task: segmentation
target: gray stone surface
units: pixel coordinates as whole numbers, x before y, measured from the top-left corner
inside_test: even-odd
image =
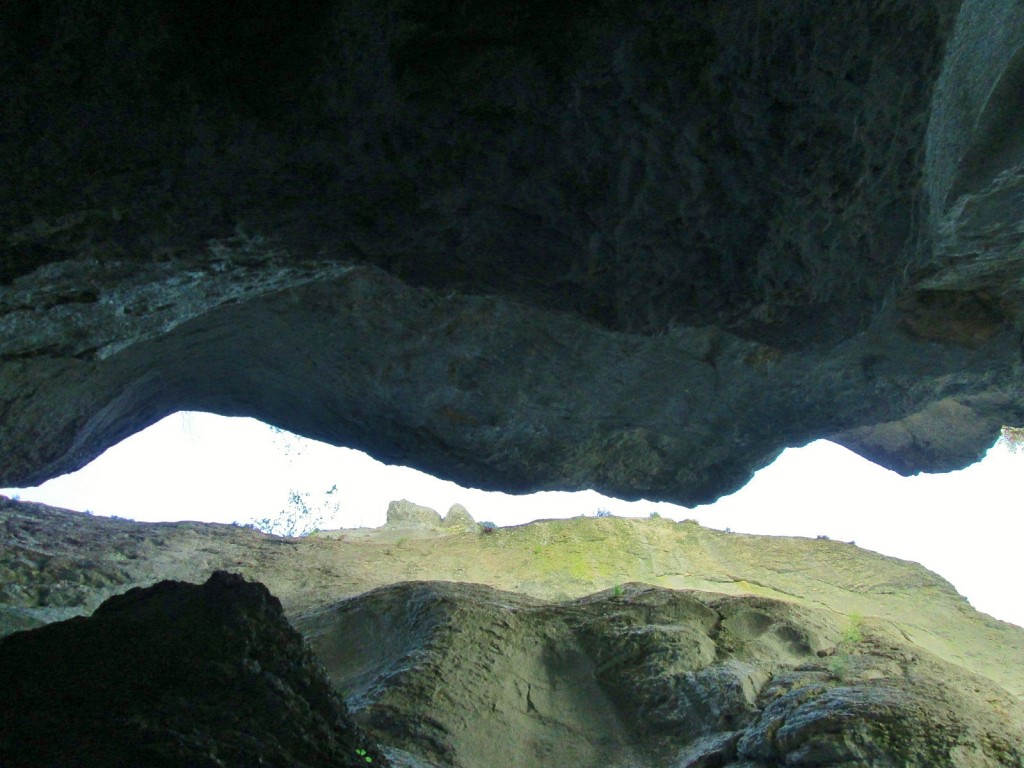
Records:
[[[40,624],[91,611],[110,595],[167,578],[203,582],[211,571],[229,566],[272,587],[281,604],[259,589],[280,630],[282,608],[327,669],[335,687],[393,764],[410,768],[575,767],[590,768],[766,768],[778,766],[877,766],[1020,767],[1024,715],[1024,630],[979,614],[945,581],[918,565],[827,540],[736,535],[660,519],[580,518],[499,529],[490,535],[439,530],[431,537],[384,529],[341,538],[278,538],[240,527],[196,523],[148,524],[94,517],[0,498],[0,607],[22,610]],[[89,734],[89,744],[131,746],[125,737],[154,716],[149,688],[125,731],[111,726],[111,711],[101,706],[62,710],[38,698],[17,727],[38,732],[61,720],[60,734]],[[199,639],[159,626],[149,646],[133,634],[128,668],[183,658],[192,663],[207,657],[221,628],[246,643],[261,642],[248,623],[190,621],[186,625]],[[102,654],[83,649],[78,620],[44,627],[52,645],[35,654],[34,680],[68,690],[47,676],[56,657],[87,672],[93,658],[115,659],[114,685],[127,678],[114,627],[89,632]],[[264,689],[245,689],[231,676],[199,687],[208,723],[237,722],[239,712],[267,701]],[[271,708],[270,721],[318,748],[326,744],[300,708]],[[142,589],[103,604],[132,609]],[[29,766],[39,764],[38,754],[7,741]],[[21,628],[0,610],[0,635]],[[5,758],[4,734],[15,727],[0,717],[0,756]],[[164,696],[162,710],[195,716]],[[0,670],[17,681],[21,668],[13,661]],[[214,741],[230,742],[233,736],[213,728]],[[149,763],[110,759],[104,765]],[[295,635],[286,656],[296,659]]]
[[[460,504],[454,504],[449,509],[442,522],[442,526],[446,528],[459,528],[467,530],[476,530],[476,521],[466,508]]]
[[[442,518],[435,510],[403,499],[390,502],[387,512],[385,528],[434,529],[442,526]]]
[[[82,466],[113,443],[179,408],[252,415],[295,431],[480,487],[519,491],[591,487],[620,496],[706,502],[737,488],[785,447],[828,436],[900,472],[947,471],[978,459],[1004,423],[1023,423],[1021,141],[1013,105],[1020,78],[1022,7],[1018,0],[857,0],[840,4],[793,0],[756,4],[604,1],[560,6],[487,0],[427,8],[400,1],[316,2],[301,12],[258,2],[237,19],[233,5],[49,2],[10,8],[0,43],[0,486],[28,485]]]
[[[866,623],[854,638],[828,612],[750,596],[728,597],[701,592],[678,592],[634,584],[571,602],[549,603],[472,584],[415,582],[389,586],[309,613],[297,620],[352,710],[356,720],[386,743],[423,757],[432,764],[463,767],[572,765],[587,768],[642,766],[761,768],[780,766],[926,765],[965,768],[1020,765],[1021,704],[985,680],[939,661],[884,623]]]
[[[826,540],[733,534],[657,518],[578,518],[499,528],[484,536],[479,527],[465,534],[449,529],[346,529],[307,538],[280,538],[238,526],[192,523],[145,524],[66,511],[0,498],[0,635],[92,612],[107,597],[164,579],[203,581],[211,571],[230,568],[267,586],[281,601],[290,620],[313,608],[399,581],[418,580],[468,582],[558,603],[622,586],[626,582],[643,582],[666,588],[730,594],[755,594],[849,616],[872,616],[894,624],[919,646],[952,664],[988,678],[1019,699],[1024,693],[1024,630],[976,611],[948,582],[916,563],[886,557],[848,543]]]

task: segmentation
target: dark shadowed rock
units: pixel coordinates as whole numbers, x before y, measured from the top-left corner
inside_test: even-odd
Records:
[[[322,668],[284,617],[279,602],[262,586],[219,571],[202,585],[165,581],[146,589],[137,588],[105,601],[90,618],[77,618],[0,639],[0,764],[7,766],[209,766],[366,766],[356,749],[365,749],[378,765],[388,765],[372,741],[352,722],[343,702],[332,692]]]
[[[559,5],[489,0],[426,7],[402,0],[247,5],[49,0],[6,6],[0,56],[0,486],[28,485],[83,465],[113,443],[182,407],[250,416],[480,487],[517,491],[592,487],[621,496],[705,502],[737,488],[785,447],[827,436],[901,472],[952,470],[978,458],[1003,424],[1024,422],[1022,357],[1021,134],[1016,109],[1024,15],[1015,0],[779,0],[763,3],[600,0]]]

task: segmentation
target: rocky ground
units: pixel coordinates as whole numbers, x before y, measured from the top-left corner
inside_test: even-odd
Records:
[[[282,539],[240,527],[194,523],[150,524],[94,517],[0,497],[0,628],[4,633],[91,612],[109,596],[167,578],[202,583],[214,570],[229,569],[266,585],[325,666],[337,691],[396,765],[480,768],[497,765],[661,766],[874,765],[1021,766],[1024,725],[1024,630],[976,612],[947,582],[916,564],[878,555],[841,542],[731,534],[661,519],[577,518],[482,532],[462,510],[442,518],[409,504],[395,505],[384,528],[327,532],[301,539]]]

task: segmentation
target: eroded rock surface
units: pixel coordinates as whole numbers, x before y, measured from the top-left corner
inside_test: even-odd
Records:
[[[284,539],[233,526],[192,523],[146,524],[91,516],[0,498],[0,634],[92,612],[104,600],[133,586],[147,586],[163,579],[202,582],[212,570],[229,569],[268,586],[292,620],[309,610],[397,582],[410,580],[470,582],[553,602],[576,599],[629,582],[644,582],[661,587],[736,595],[753,594],[839,614],[875,617],[895,624],[917,645],[944,660],[989,678],[1017,697],[1024,696],[1024,630],[978,612],[943,579],[917,564],[883,556],[843,542],[734,534],[658,519],[588,518],[539,522],[489,533],[381,528],[321,532],[312,538]]]
[[[88,618],[77,618],[0,639],[0,762],[6,766],[193,766],[200,768],[227,766],[367,766],[360,749],[378,765],[389,765],[375,744],[351,719],[343,702],[332,690],[322,668],[284,617],[279,602],[262,585],[249,583],[236,575],[217,571],[202,585],[166,581],[108,599]]]
[[[890,624],[859,621],[845,628],[826,613],[754,596],[728,597],[630,584],[576,601],[552,604],[476,585],[413,583],[384,588],[304,616],[297,621],[360,721],[382,740],[426,759],[427,765],[481,768],[498,765],[649,766],[802,766],[841,765],[1017,766],[1023,758],[1024,707],[991,682],[944,663],[906,641]]]
[[[944,580],[916,565],[832,541],[735,535],[657,519],[593,518],[540,522],[485,534],[406,528],[329,532],[305,539],[282,539],[239,527],[195,524],[145,524],[91,517],[0,498],[0,633],[93,611],[109,595],[166,578],[202,582],[212,570],[229,567],[268,585],[329,672],[332,684],[394,765],[411,768],[571,765],[596,768],[904,765],[1020,768],[1024,738],[1024,630],[975,612]],[[53,624],[0,642],[0,666],[16,685],[21,662],[7,664],[7,647],[73,666],[91,641],[118,652],[121,628],[110,620],[169,593],[180,602],[202,590],[165,584],[107,600],[90,619]],[[174,659],[193,645],[193,624],[210,654],[188,662],[200,669],[222,646],[210,639],[228,627],[224,647],[240,658],[263,658],[268,647],[246,630],[240,640],[232,622],[235,598],[253,598],[273,632],[299,654],[275,600],[261,587],[228,579],[232,600],[213,600],[228,618],[210,623],[177,616],[153,642],[142,636],[130,652]],[[258,706],[262,691],[229,676],[209,678],[208,711],[230,707],[221,744],[234,743],[230,724],[239,706]],[[309,722],[285,707],[285,726],[308,734]],[[135,656],[118,656],[119,669],[133,668]],[[83,717],[70,729],[86,729],[97,721]]]
[[[1014,105],[1023,67],[1024,13],[1016,0],[855,0],[840,4],[793,0],[758,4],[600,1],[565,5],[479,0],[426,7],[401,0],[316,3],[298,6],[50,0],[7,9],[0,47],[0,486],[28,485],[83,465],[111,444],[178,408],[253,415],[301,433],[481,487],[511,490],[594,487],[616,495],[702,503],[738,487],[784,447],[827,436],[901,472],[948,470],[976,459],[1005,423],[1023,422],[1021,137]]]
[[[393,529],[408,529],[413,530],[424,529],[428,530],[441,527],[443,523],[442,517],[436,510],[404,500],[391,501],[388,508],[386,518],[386,527]]]

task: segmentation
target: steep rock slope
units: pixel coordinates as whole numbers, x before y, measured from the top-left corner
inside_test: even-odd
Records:
[[[105,599],[126,589],[165,579],[201,582],[214,570],[230,569],[267,585],[293,620],[307,611],[393,583],[410,580],[440,580],[483,584],[539,599],[566,601],[633,581],[664,587],[776,599],[835,614],[840,624],[852,616],[872,617],[894,624],[916,647],[992,680],[1016,697],[1024,697],[1024,630],[977,612],[945,581],[919,565],[887,557],[841,542],[731,534],[658,519],[580,519],[541,522],[483,533],[418,536],[410,529],[341,531],[307,539],[283,539],[229,526],[191,523],[143,524],[88,516],[0,498],[0,633],[91,612]]]
[[[253,415],[299,432],[482,487],[511,490],[594,487],[617,495],[704,502],[737,488],[784,447],[827,436],[901,472],[952,469],[976,459],[1003,424],[1024,422],[1021,356],[1021,133],[1013,106],[1021,77],[1024,12],[1018,0],[778,0],[768,3],[596,0],[565,5],[489,0],[435,4],[326,0],[303,5],[48,0],[5,4],[0,49],[0,486],[22,486],[82,466],[112,443],[182,407]]]
[[[361,750],[379,765],[389,765],[371,739],[353,723],[343,702],[331,689],[323,669],[285,619],[279,602],[262,586],[225,572],[216,572],[202,585],[164,581],[146,589],[134,589],[105,601],[88,619],[77,618],[0,639],[0,762],[5,766],[194,766],[198,768],[229,766],[367,766]]]
[[[989,681],[941,661],[911,644],[888,622],[859,622],[843,627],[827,612],[751,596],[728,597],[633,584],[571,602],[548,603],[476,585],[415,582],[386,587],[304,615],[297,622],[361,722],[384,741],[424,760],[415,765],[460,767],[572,765],[587,768],[656,766],[762,768],[766,766],[1019,766],[1024,760],[1024,706]]]

